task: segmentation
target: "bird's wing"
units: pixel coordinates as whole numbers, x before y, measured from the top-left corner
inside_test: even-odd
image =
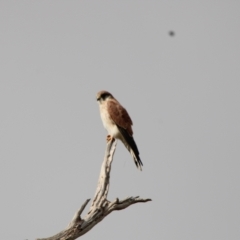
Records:
[[[107,102],[107,109],[110,116],[117,126],[122,128],[126,130],[129,135],[132,136],[133,134],[132,127],[131,127],[133,123],[128,113],[125,108],[121,106],[121,105],[117,100],[113,99],[112,99]]]
[[[121,104],[114,99],[111,99],[107,104],[107,109],[110,116],[117,126],[122,136],[122,141],[133,157],[135,163],[137,167],[141,170],[141,166],[143,166],[143,164],[139,156],[139,152],[136,144],[133,137],[133,132],[131,127],[133,123],[128,113],[125,108],[122,107]]]

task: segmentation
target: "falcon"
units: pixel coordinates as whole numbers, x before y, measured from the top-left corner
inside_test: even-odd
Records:
[[[104,126],[108,133],[107,142],[115,138],[121,140],[132,156],[135,163],[138,169],[142,170],[143,163],[140,158],[138,149],[133,137],[133,132],[132,127],[133,123],[126,109],[114,98],[112,94],[106,91],[101,91],[97,93],[96,98],[99,104],[100,111],[100,115]]]

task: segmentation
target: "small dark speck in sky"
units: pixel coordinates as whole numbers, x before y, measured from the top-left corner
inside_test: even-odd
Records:
[[[173,31],[169,31],[169,36],[173,37],[174,35],[175,37],[175,32]]]

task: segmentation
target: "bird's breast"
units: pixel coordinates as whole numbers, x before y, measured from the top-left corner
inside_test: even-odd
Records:
[[[100,106],[100,114],[103,124],[104,128],[107,130],[108,134],[116,138],[119,138],[119,135],[120,133],[117,126],[111,118],[107,110],[104,106]]]

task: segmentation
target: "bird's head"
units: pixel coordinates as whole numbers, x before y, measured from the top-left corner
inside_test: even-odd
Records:
[[[96,98],[99,103],[103,103],[101,102],[108,100],[106,99],[110,99],[113,98],[112,94],[106,91],[100,91],[99,93],[98,91]]]

